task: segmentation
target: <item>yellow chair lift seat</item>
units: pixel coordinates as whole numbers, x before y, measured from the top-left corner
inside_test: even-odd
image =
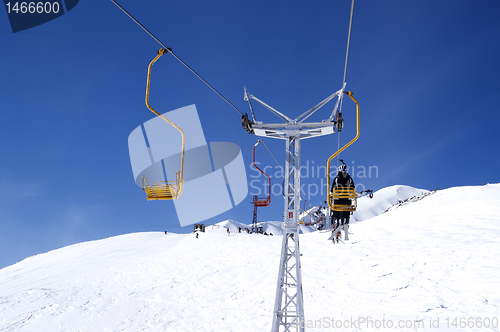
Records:
[[[147,194],[147,200],[167,200],[178,199],[182,191],[183,180],[179,179],[179,172],[177,172],[177,181],[158,181],[151,185],[149,185],[145,177],[143,175],[142,182],[142,188]]]
[[[355,188],[342,187],[334,188],[333,192],[328,196],[330,205],[333,211],[356,211],[357,203],[357,194]],[[350,199],[351,204],[339,204],[339,200],[344,200],[346,199]]]
[[[183,130],[152,108],[149,103],[149,95],[150,81],[151,67],[163,54],[168,53],[168,50],[160,49],[157,56],[153,59],[149,65],[148,70],[146,93],[145,103],[148,109],[161,118],[180,132],[182,141],[181,150],[181,167],[180,171],[176,172],[176,181],[158,181],[151,185],[149,185],[144,175],[142,178],[142,190],[146,192],[148,200],[167,200],[178,199],[182,193],[183,189],[183,185],[185,146],[185,136]]]

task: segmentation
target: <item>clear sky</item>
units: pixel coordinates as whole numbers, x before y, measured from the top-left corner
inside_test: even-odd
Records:
[[[153,117],[144,102],[147,67],[160,46],[110,1],[81,1],[72,11],[50,22],[22,32],[12,34],[5,9],[0,12],[0,268],[32,255],[75,243],[133,232],[169,230],[179,232],[191,231],[191,227],[179,228],[173,202],[148,202],[143,191],[135,185],[128,153],[127,139],[132,130]],[[500,182],[498,171],[500,163],[498,135],[500,88],[500,3],[495,0],[402,1],[358,0],[355,6],[346,85],[359,101],[361,112],[361,135],[358,141],[341,155],[351,169],[356,183],[374,191],[396,183],[429,189]],[[118,2],[241,110],[248,113],[248,105],[243,99],[243,85],[252,94],[291,117],[296,117],[341,87],[351,2],[346,0],[282,1],[244,0],[222,1],[142,1],[122,0]],[[223,141],[237,143],[243,151],[249,182],[258,174],[251,167],[251,149],[257,138],[241,129],[240,115],[171,56],[167,54],[155,64],[150,103],[159,111],[165,112],[193,104],[197,107],[207,141]],[[302,162],[310,172],[304,179],[306,204],[317,205],[326,198],[315,191],[325,179],[317,170],[337,148],[337,134],[302,141]],[[209,224],[230,218],[246,223],[251,223],[252,205],[244,202],[227,212],[205,222]],[[272,197],[271,207],[259,209],[259,220],[282,220],[283,196],[279,193]],[[344,102],[345,128],[339,139],[343,145],[354,136],[354,105],[347,98]],[[267,143],[280,163],[284,165],[284,141],[267,139]],[[261,165],[274,167],[270,173],[277,172],[276,164],[264,147],[259,145],[258,157]],[[310,119],[318,122],[328,117],[334,106],[331,102]],[[262,107],[256,107],[257,117],[267,122],[279,120]],[[272,181],[277,191],[282,181],[273,176]]]

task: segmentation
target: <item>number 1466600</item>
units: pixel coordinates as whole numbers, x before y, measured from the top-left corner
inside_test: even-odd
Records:
[[[463,328],[461,329],[470,328],[492,328],[496,329],[499,325],[499,319],[496,317],[453,317],[446,318],[447,328]]]
[[[14,13],[19,14],[17,13],[27,14],[25,13],[34,14],[48,14],[52,13],[57,14],[60,10],[60,6],[58,2],[13,2],[12,5],[9,1],[6,5],[8,14]]]

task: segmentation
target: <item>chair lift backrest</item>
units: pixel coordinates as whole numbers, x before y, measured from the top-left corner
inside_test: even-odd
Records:
[[[271,197],[271,181],[269,176],[258,167],[255,163],[255,149],[257,145],[262,141],[258,140],[256,144],[254,145],[253,150],[253,166],[257,169],[264,175],[268,178],[269,184],[269,190],[268,194],[266,198],[258,198],[258,197],[254,200],[254,204],[255,206],[266,207],[270,205]]]
[[[176,199],[181,195],[183,188],[185,145],[185,135],[181,128],[180,128],[171,121],[155,110],[150,106],[149,101],[150,78],[152,65],[164,54],[169,52],[168,50],[160,49],[157,56],[151,61],[148,67],[147,83],[146,90],[145,102],[148,109],[161,118],[180,132],[182,141],[181,146],[181,162],[180,171],[176,172],[176,181],[159,181],[152,185],[149,185],[143,175],[143,189],[148,193],[148,200],[155,200],[159,199],[164,200]]]

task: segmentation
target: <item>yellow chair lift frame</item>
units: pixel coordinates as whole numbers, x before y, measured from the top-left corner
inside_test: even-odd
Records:
[[[328,205],[332,210],[337,211],[355,211],[357,206],[357,196],[355,188],[338,187],[340,188],[334,188],[333,192],[329,192],[327,198]],[[344,150],[352,144],[358,139],[360,130],[359,113],[359,105],[357,101],[353,96],[352,91],[346,92],[344,91],[356,104],[357,129],[357,133],[354,139],[349,142],[332,155],[329,158],[327,162],[327,182],[330,189],[330,181],[331,161],[336,157]],[[351,199],[352,205],[345,205],[335,204],[335,199]]]
[[[142,188],[147,194],[147,200],[167,200],[178,199],[182,193],[183,187],[185,144],[185,136],[183,130],[152,108],[149,103],[149,92],[150,84],[151,66],[164,54],[169,52],[165,49],[160,49],[157,56],[150,63],[148,68],[147,83],[145,101],[147,107],[155,114],[171,125],[181,133],[182,140],[181,153],[181,166],[180,171],[176,172],[176,181],[159,181],[149,185],[144,175],[142,178]]]

